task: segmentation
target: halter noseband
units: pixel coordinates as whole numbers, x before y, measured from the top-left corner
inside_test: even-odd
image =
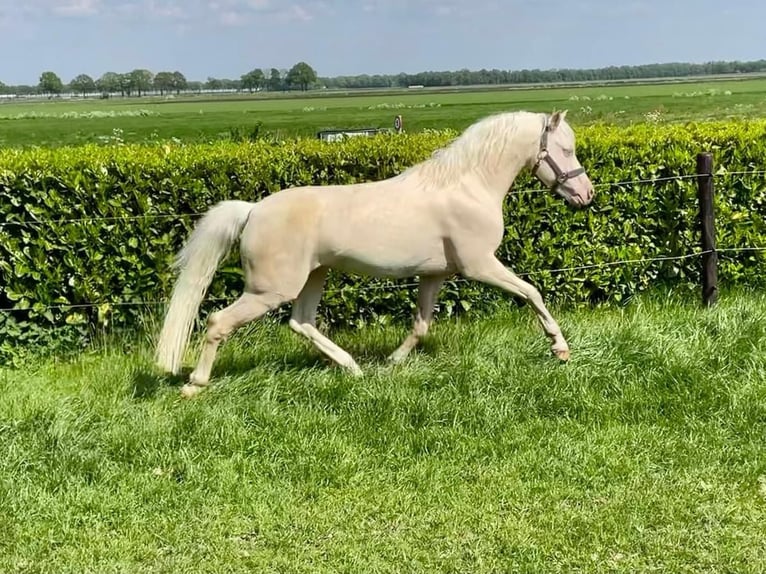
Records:
[[[553,171],[556,178],[554,183],[550,185],[551,191],[556,191],[557,188],[562,187],[567,189],[572,192],[572,188],[564,183],[568,180],[584,173],[585,169],[582,167],[566,172],[564,172],[550,155],[547,148],[547,143],[548,135],[551,130],[548,118],[546,115],[545,125],[540,142],[540,148],[537,161],[532,170],[532,174],[537,176],[537,172],[540,166],[541,162],[545,161]]]

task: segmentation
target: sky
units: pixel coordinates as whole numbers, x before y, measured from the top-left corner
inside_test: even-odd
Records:
[[[766,58],[763,24],[766,19],[766,3],[753,0],[431,0],[0,0],[0,81],[9,84],[37,84],[42,71],[55,71],[66,83],[82,72],[97,78],[107,71],[124,72],[143,67],[154,72],[180,70],[188,79],[237,78],[254,68],[289,68],[298,61],[306,61],[322,76],[470,69],[582,68],[676,61],[751,60]]]

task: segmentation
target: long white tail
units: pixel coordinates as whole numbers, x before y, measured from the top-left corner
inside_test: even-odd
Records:
[[[184,352],[190,337],[194,319],[220,262],[229,251],[243,230],[254,203],[234,200],[220,202],[208,211],[198,223],[174,262],[174,268],[180,269],[158,343],[155,358],[159,366],[167,372],[177,374],[180,368]]]

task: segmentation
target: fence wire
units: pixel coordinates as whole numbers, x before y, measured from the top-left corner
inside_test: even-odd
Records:
[[[719,248],[680,255],[670,255],[587,264],[569,267],[538,270],[516,273],[520,277],[529,277],[545,274],[554,274],[613,266],[686,260],[712,253],[724,255],[731,253],[752,252],[766,252],[766,246],[749,246]],[[93,216],[95,217],[12,221],[0,222],[0,228],[13,225],[43,225],[81,223],[97,221],[115,222],[148,219],[176,219],[201,216],[205,213],[190,212],[181,213],[144,214],[131,216]],[[0,313],[13,313],[33,310],[37,312],[60,310],[92,309],[102,307],[162,306],[168,304],[168,300],[140,300],[138,301],[107,301],[92,303],[48,305],[40,307],[18,307],[0,308]],[[766,175],[766,170],[743,170],[709,174],[684,174],[672,176],[598,183],[593,186],[598,188],[677,181],[709,177],[715,178],[748,175]],[[405,289],[418,288],[419,282],[399,284],[394,283],[375,286],[362,286],[358,288],[361,293],[392,289]],[[527,194],[550,193],[550,189],[515,190],[512,194]],[[206,298],[203,303],[226,302],[227,298]],[[458,278],[447,281],[453,284],[457,283],[462,284],[472,282],[464,278]]]
[[[766,252],[766,246],[752,246],[748,247],[729,247],[706,250],[680,255],[670,255],[645,258],[629,259],[558,268],[529,271],[514,274],[520,277],[527,277],[544,274],[553,274],[624,265],[686,260],[713,253],[724,255],[729,253],[750,252]],[[16,308],[0,308],[0,313],[13,313],[33,310],[39,312],[58,310],[92,309],[104,306],[115,307],[163,306],[167,304],[169,300],[140,300],[138,301],[105,301],[93,303],[49,305],[35,308],[31,307]],[[363,293],[385,290],[396,290],[417,288],[420,284],[415,282],[401,284],[393,283],[374,286],[357,286],[357,291]],[[210,303],[229,302],[229,298],[217,297],[204,299],[202,303]],[[446,282],[456,284],[477,283],[469,279],[459,277]]]
[[[42,225],[55,225],[93,222],[98,221],[108,222],[133,221],[145,219],[177,219],[202,216],[205,212],[189,212],[187,213],[174,213],[144,214],[128,216],[97,216],[77,218],[43,219],[31,219],[0,222],[0,229],[9,226]],[[696,179],[703,177],[724,178],[722,177],[749,175],[766,175],[766,170],[745,170],[741,171],[720,172],[709,174],[701,174],[697,173],[610,182],[602,182],[594,184],[594,188],[622,187],[632,185],[649,184]],[[551,193],[550,188],[537,188],[511,191],[509,195],[530,195]]]

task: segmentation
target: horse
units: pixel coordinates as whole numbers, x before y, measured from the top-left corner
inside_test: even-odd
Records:
[[[529,302],[550,341],[552,354],[565,363],[571,352],[558,324],[547,309],[538,290],[505,267],[494,255],[504,234],[503,203],[520,171],[527,169],[552,192],[577,209],[591,203],[595,191],[589,177],[575,155],[575,133],[566,120],[566,109],[549,114],[521,110],[491,114],[471,124],[462,134],[424,160],[385,180],[342,185],[288,187],[257,201],[223,200],[202,215],[171,266],[179,271],[155,352],[156,366],[177,376],[192,330],[192,324],[220,262],[238,239],[245,284],[241,295],[234,303],[209,315],[199,360],[180,391],[188,399],[210,385],[210,375],[219,345],[242,326],[287,303],[292,305],[289,328],[313,343],[324,355],[357,377],[363,373],[353,357],[316,328],[316,314],[329,268],[352,274],[392,278],[419,277],[417,304],[411,332],[388,358],[392,363],[401,363],[428,333],[438,293],[444,281],[455,274],[502,289]]]

